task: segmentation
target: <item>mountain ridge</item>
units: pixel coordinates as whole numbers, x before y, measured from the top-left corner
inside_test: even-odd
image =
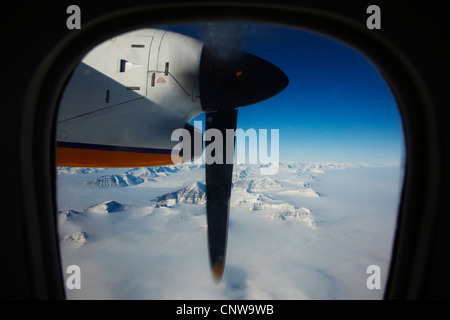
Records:
[[[183,204],[206,204],[206,186],[204,183],[197,181],[187,186],[172,192],[167,193],[163,195],[157,197],[152,201],[156,201],[155,207],[172,207],[176,205]]]

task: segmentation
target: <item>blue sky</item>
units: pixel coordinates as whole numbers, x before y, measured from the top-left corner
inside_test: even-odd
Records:
[[[279,146],[280,160],[315,161],[367,162],[374,164],[401,164],[404,150],[402,126],[395,100],[388,86],[376,68],[361,54],[344,44],[321,35],[301,30],[255,24],[233,23],[225,23],[213,24],[203,23],[167,26],[160,28],[188,35],[203,41],[229,42],[233,46],[267,60],[285,72],[291,82],[284,91],[272,98],[254,105],[239,109],[238,127],[245,130],[249,128],[279,129],[280,142]]]

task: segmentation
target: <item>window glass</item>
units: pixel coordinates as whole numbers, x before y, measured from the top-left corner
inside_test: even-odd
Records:
[[[347,45],[321,35],[296,29],[248,23],[199,23],[167,26],[109,40],[109,47],[92,51],[78,66],[62,95],[57,124],[57,188],[58,228],[66,294],[69,299],[382,299],[386,286],[403,180],[405,148],[400,115],[389,87],[374,65],[362,55]],[[289,84],[278,93],[264,100],[238,109],[235,151],[231,192],[226,263],[222,278],[218,283],[212,279],[209,264],[206,211],[205,158],[173,165],[166,146],[173,130],[167,123],[175,123],[181,129],[187,116],[191,128],[205,132],[208,120],[201,108],[202,93],[197,77],[203,42],[224,52],[240,50],[270,62],[287,76]],[[185,43],[164,30],[196,39]],[[246,75],[246,68],[232,71],[238,81]],[[223,99],[232,99],[234,88],[222,90]],[[155,131],[162,137],[149,146]],[[120,140],[137,142],[133,145],[114,143]],[[157,156],[150,159],[147,152],[150,147]],[[270,83],[271,73],[261,79]],[[157,55],[153,54],[157,44],[161,44]]]

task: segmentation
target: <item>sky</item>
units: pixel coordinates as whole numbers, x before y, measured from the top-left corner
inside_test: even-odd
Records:
[[[276,26],[242,23],[198,23],[178,25],[163,26],[159,28],[184,34],[203,41],[227,44],[265,59],[280,68],[289,77],[289,85],[285,90],[268,100],[239,109],[238,118],[238,128],[246,129],[279,129],[279,161],[323,161],[364,162],[372,164],[401,164],[403,160],[404,145],[401,121],[395,100],[387,84],[375,66],[365,57],[349,46],[327,37],[307,31]]]

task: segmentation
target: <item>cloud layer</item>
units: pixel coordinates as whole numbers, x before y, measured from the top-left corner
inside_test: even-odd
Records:
[[[81,267],[81,290],[65,290],[69,299],[375,299],[382,298],[387,277],[401,187],[401,169],[394,167],[362,167],[355,165],[328,163],[282,163],[278,174],[269,180],[252,167],[236,166],[232,193],[226,267],[222,281],[217,286],[211,277],[208,263],[205,206],[204,201],[197,202],[191,197],[202,196],[199,192],[191,194],[189,203],[176,201],[170,206],[157,205],[156,198],[182,190],[191,190],[186,186],[199,185],[204,181],[204,170],[201,166],[187,165],[152,176],[135,185],[111,187],[92,183],[102,177],[99,181],[108,181],[109,176],[148,174],[145,170],[110,169],[92,170],[58,169],[58,224],[63,270],[74,264]],[[369,290],[366,285],[368,265],[380,265],[382,285],[381,290]]]

